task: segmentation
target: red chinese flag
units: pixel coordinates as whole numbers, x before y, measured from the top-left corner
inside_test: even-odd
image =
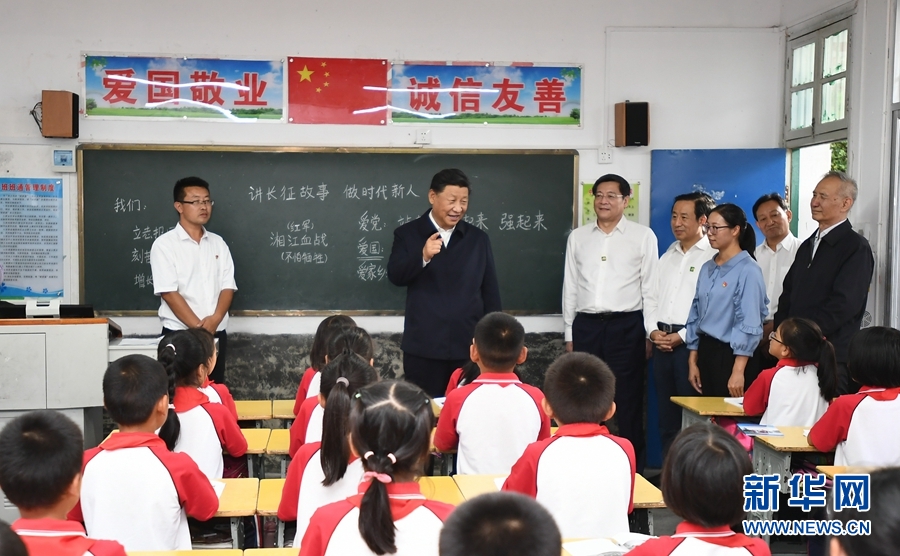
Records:
[[[289,57],[288,70],[288,84],[289,122],[304,124],[346,124],[385,125],[387,118],[387,100],[388,68],[387,60],[377,59],[313,58]],[[381,108],[375,111],[354,114],[354,111]],[[377,91],[363,89],[367,86],[382,88]]]

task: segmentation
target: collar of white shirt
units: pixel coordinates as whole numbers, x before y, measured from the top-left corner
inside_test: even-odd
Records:
[[[433,216],[433,211],[429,211],[429,217],[432,223],[435,227],[438,232],[443,236],[446,234],[451,234],[455,230],[456,226],[448,229],[445,229],[439,226]]]
[[[794,237],[790,232],[779,242],[774,250],[770,248],[767,241],[763,240],[762,246],[770,252],[774,253],[780,250],[787,249],[793,246]]]
[[[622,233],[625,233],[627,225],[627,220],[624,215],[620,217],[618,222],[612,232],[618,231]],[[599,221],[595,220],[595,224],[592,229],[592,231],[597,231],[605,233],[599,226]],[[606,235],[613,235],[611,233]]]
[[[845,222],[848,219],[845,219],[823,230],[817,232],[817,239],[820,240],[831,231]]]
[[[192,237],[188,233],[181,225],[180,222],[176,224],[175,230],[180,240],[187,240],[194,241]],[[208,237],[208,232],[204,226],[203,233],[201,239]]]
[[[696,250],[700,250],[705,251],[711,248],[707,236],[703,235],[700,239],[685,252],[682,247],[681,242],[676,240],[670,247],[670,250],[675,250],[682,254],[686,254],[691,251]]]

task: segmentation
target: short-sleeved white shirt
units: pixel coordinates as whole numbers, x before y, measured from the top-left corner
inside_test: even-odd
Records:
[[[179,223],[171,230],[155,240],[151,249],[151,266],[155,295],[178,291],[200,320],[214,313],[222,290],[238,290],[234,278],[234,265],[228,246],[220,236],[205,229],[199,242],[195,242]],[[197,323],[182,323],[163,299],[158,312],[163,327],[174,330],[184,329]],[[217,331],[225,330],[228,322],[228,313],[218,325]]]

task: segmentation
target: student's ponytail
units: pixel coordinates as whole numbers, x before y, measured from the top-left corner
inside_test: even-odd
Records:
[[[837,382],[837,364],[833,345],[824,336],[819,326],[813,321],[808,319],[793,317],[785,320],[779,327],[782,344],[790,350],[791,357],[805,363],[815,363],[817,367],[818,384],[822,398],[829,402],[836,396]]]
[[[469,361],[462,366],[463,373],[462,371],[458,382],[456,386],[458,387],[470,384],[480,376],[481,372],[477,364],[471,361]]]
[[[166,371],[168,380],[168,393],[169,405],[167,417],[165,422],[160,429],[158,434],[161,439],[163,439],[168,449],[173,451],[180,435],[180,421],[174,408],[174,404],[176,385],[176,377],[175,366],[177,353],[175,345],[171,342],[163,343],[166,339],[165,337],[158,348],[158,360],[164,367]]]
[[[817,368],[818,382],[821,394],[824,399],[830,403],[833,398],[837,396],[837,365],[834,347],[832,343],[823,337],[823,340],[821,345]]]
[[[747,251],[750,256],[755,260],[756,259],[755,255],[756,243],[755,232],[752,225],[750,223],[745,221],[739,234],[738,241],[742,250]]]
[[[358,355],[346,350],[326,365],[322,370],[320,392],[327,402],[324,410],[320,460],[324,475],[323,486],[329,486],[342,479],[347,469],[350,453],[348,440],[351,399],[359,389],[378,380],[378,375],[372,367]]]

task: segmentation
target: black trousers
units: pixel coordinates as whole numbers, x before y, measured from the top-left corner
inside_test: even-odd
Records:
[[[438,397],[443,397],[453,371],[467,363],[470,359],[446,360],[425,358],[404,352],[403,357],[404,376],[405,380],[417,385],[424,390],[427,395],[433,398]]]
[[[735,356],[730,345],[702,333],[699,338],[698,355],[698,366],[700,374],[703,396],[726,397],[731,397],[727,384],[732,372]],[[748,360],[744,373],[744,391],[748,388],[760,373],[761,358],[751,356]]]
[[[654,347],[653,354],[653,367],[657,399],[659,422],[659,427],[664,457],[675,436],[681,431],[682,409],[669,399],[673,396],[696,396],[697,392],[693,388],[688,380],[688,359],[689,351],[685,345],[681,344],[670,352],[664,352]]]
[[[642,471],[645,463],[644,414],[643,408],[646,361],[645,332],[642,311],[615,313],[608,317],[601,317],[580,313],[575,316],[572,329],[573,350],[594,354],[604,361],[616,376],[616,420],[619,435],[629,440],[634,447],[638,472]]]
[[[227,353],[227,334],[225,330],[217,332],[214,336],[218,340],[217,349],[217,361],[213,371],[209,377],[211,381],[221,384],[225,384],[226,357]],[[163,327],[162,334],[165,335],[175,331]]]

